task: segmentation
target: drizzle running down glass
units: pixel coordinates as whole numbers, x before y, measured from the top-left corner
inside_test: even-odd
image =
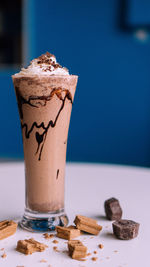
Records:
[[[67,68],[62,68],[56,61],[55,57],[49,53],[47,53],[33,60],[27,69],[22,69],[19,73],[12,76],[18,104],[22,131],[24,152],[26,189],[26,205],[24,215],[20,223],[21,226],[26,229],[32,231],[43,231],[54,230],[56,225],[67,226],[68,220],[64,210],[64,182],[66,158],[67,139],[72,105],[77,83],[78,76],[73,75],[69,75]]]

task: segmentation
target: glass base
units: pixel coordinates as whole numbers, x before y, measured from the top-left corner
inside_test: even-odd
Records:
[[[24,229],[33,232],[41,232],[54,231],[56,226],[67,226],[69,221],[67,216],[64,211],[65,210],[58,211],[54,213],[49,213],[43,214],[45,213],[34,212],[26,209],[22,219],[19,223],[19,225]]]

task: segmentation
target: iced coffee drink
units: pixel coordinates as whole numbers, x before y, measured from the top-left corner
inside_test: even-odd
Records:
[[[27,68],[12,76],[16,94],[20,117],[22,131],[24,152],[26,188],[26,204],[25,213],[21,222],[22,227],[26,228],[26,229],[38,231],[53,230],[56,225],[67,225],[67,217],[64,211],[64,186],[65,168],[68,131],[72,106],[77,83],[77,76],[69,74],[68,70],[57,63],[55,56],[47,52],[47,53],[31,61],[31,63]]]

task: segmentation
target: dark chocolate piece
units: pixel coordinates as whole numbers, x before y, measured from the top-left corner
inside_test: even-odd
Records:
[[[122,215],[122,211],[119,201],[115,198],[111,198],[107,200],[106,200],[104,204],[105,211],[107,219],[112,220],[117,220],[121,219]]]
[[[116,221],[111,225],[113,226],[113,230],[114,234],[118,239],[127,240],[135,238],[138,234],[139,228],[139,223],[137,223],[131,220],[118,220],[120,221]]]

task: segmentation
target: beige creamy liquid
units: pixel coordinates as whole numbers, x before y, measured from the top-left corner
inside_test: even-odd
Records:
[[[66,152],[68,131],[73,99],[77,82],[77,76],[71,75],[66,76],[54,76],[41,77],[36,76],[34,77],[13,77],[13,80],[16,92],[20,114],[22,129],[24,152],[26,184],[26,207],[32,211],[45,212],[53,212],[64,208],[64,178],[65,172]]]

